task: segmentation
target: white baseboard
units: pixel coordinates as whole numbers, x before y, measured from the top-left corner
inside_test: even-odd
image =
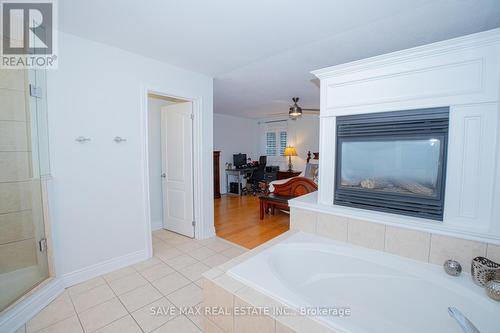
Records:
[[[64,287],[62,279],[58,278],[53,278],[45,283],[39,290],[34,291],[32,295],[30,295],[0,315],[0,332],[13,333],[51,302],[64,291]]]
[[[64,274],[62,278],[53,278],[47,282],[32,294],[0,315],[0,332],[13,333],[51,302],[68,287],[101,275],[139,262],[148,259],[148,255],[146,250],[142,250],[102,262],[70,273]]]
[[[163,228],[163,221],[161,220],[157,220],[155,221],[151,221],[151,229],[152,231],[159,230]]]
[[[146,250],[143,250],[132,253],[95,264],[79,270],[65,274],[64,273],[63,278],[64,287],[67,288],[74,285],[85,281],[90,279],[110,272],[145,260],[149,258]]]

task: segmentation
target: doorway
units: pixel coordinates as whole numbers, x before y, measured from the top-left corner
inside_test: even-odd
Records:
[[[148,98],[148,144],[150,213],[152,230],[163,229],[169,230],[188,237],[195,237],[194,225],[193,136],[193,103],[187,100],[149,93]]]

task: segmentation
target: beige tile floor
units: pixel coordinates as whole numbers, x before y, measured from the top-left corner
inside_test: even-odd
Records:
[[[164,230],[153,231],[153,258],[95,278],[69,288],[38,314],[19,329],[18,333],[112,333],[171,332],[180,333],[203,332],[203,317],[176,313],[167,315],[152,315],[151,308],[173,307],[177,309],[190,306],[200,306],[202,301],[202,273],[231,259],[245,252],[243,248],[218,238],[213,238],[201,241],[195,240]]]

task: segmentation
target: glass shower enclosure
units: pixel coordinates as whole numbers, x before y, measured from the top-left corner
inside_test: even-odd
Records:
[[[6,309],[50,276],[44,210],[43,179],[50,174],[48,146],[46,91],[46,70],[0,69],[0,312]]]

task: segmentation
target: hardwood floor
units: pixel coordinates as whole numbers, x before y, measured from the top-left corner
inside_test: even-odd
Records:
[[[251,249],[289,230],[289,215],[278,210],[277,209],[274,216],[266,214],[264,220],[259,220],[259,199],[255,196],[236,196],[224,195],[219,199],[214,199],[215,223],[215,227],[217,236],[245,247]]]

